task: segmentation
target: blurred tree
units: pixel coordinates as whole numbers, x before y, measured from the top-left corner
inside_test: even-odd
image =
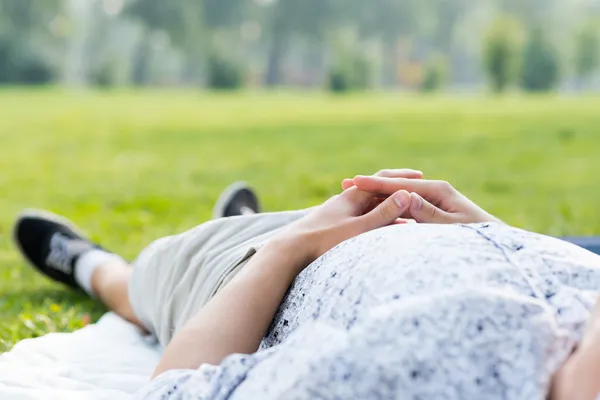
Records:
[[[292,36],[301,36],[321,40],[328,31],[334,29],[337,22],[341,20],[342,16],[347,16],[347,10],[343,6],[345,1],[339,0],[278,0],[273,4],[265,7],[267,13],[266,18],[269,22],[268,31],[270,42],[267,59],[265,82],[266,86],[277,86],[281,80],[281,65]]]
[[[204,27],[203,2],[190,0],[174,0],[170,1],[156,0],[134,0],[126,10],[126,14],[132,16],[142,22],[146,27],[135,55],[133,75],[133,81],[139,84],[144,84],[149,76],[148,68],[152,50],[151,37],[154,32],[167,32],[173,43],[184,51],[189,61],[186,73],[188,78],[194,79],[201,70],[199,63],[199,53],[205,45],[206,36],[202,34]]]
[[[422,92],[433,92],[438,91],[446,84],[448,77],[448,65],[444,56],[440,54],[434,54],[436,55],[430,56],[424,67],[424,73],[420,88]]]
[[[328,78],[328,86],[330,91],[337,93],[342,93],[352,91],[360,91],[368,89],[371,85],[372,69],[368,57],[363,53],[355,48],[352,48],[340,53],[337,58],[336,62],[330,70]]]
[[[34,52],[29,48],[20,46],[21,41],[15,41],[4,37],[0,37],[0,84],[6,83],[17,84],[42,84],[47,83],[54,79],[55,75],[54,68],[52,68],[43,56]]]
[[[358,25],[362,35],[372,37],[377,37],[388,43],[396,43],[400,35],[411,35],[416,33],[422,22],[423,13],[426,12],[425,3],[408,0],[373,0],[369,2],[357,1],[350,11],[346,11],[346,16],[352,19]],[[349,3],[346,7],[352,7]]]
[[[469,49],[469,46],[478,46],[480,43],[471,43],[463,38],[458,37],[459,29],[466,30],[473,32],[477,28],[471,24],[467,29],[465,25],[469,24],[469,19],[471,15],[476,15],[483,6],[484,8],[489,1],[455,0],[424,0],[425,2],[429,1],[431,10],[427,13],[434,18],[433,28],[430,34],[434,50],[443,55],[447,60],[447,64],[449,69],[452,73],[454,79],[458,79],[464,82],[476,79],[479,75],[478,61],[475,56],[479,49]],[[471,57],[469,53],[474,54]]]
[[[484,44],[484,68],[492,87],[495,92],[503,92],[517,81],[520,64],[521,60],[523,31],[521,25],[513,18],[504,16],[496,19],[488,30]]]
[[[598,69],[600,65],[600,26],[597,20],[593,19],[588,19],[581,27],[576,37],[575,60],[575,73],[579,81],[579,85],[583,86],[587,80],[589,80]]]
[[[145,27],[142,31],[133,55],[131,75],[130,80],[134,85],[141,86],[149,83],[151,77],[150,70],[150,62],[152,54],[152,44],[151,35],[148,29]]]
[[[389,86],[398,84],[398,75],[401,63],[411,56],[409,49],[414,50],[414,40],[423,28],[425,13],[434,11],[427,2],[407,0],[373,0],[368,2],[362,1],[356,2],[348,18],[358,25],[361,36],[376,40],[381,43],[383,67],[383,84]]]
[[[5,34],[10,34],[18,36],[29,36],[41,33],[49,34],[49,25],[51,21],[58,13],[62,6],[62,0],[45,0],[42,2],[35,0],[2,0],[0,3],[0,33]]]
[[[547,38],[542,28],[537,28],[532,31],[524,50],[523,61],[523,66],[521,78],[521,85],[525,90],[534,92],[549,91],[556,87],[559,82],[560,74],[559,59],[557,51]]]
[[[149,34],[153,31],[163,31],[168,33],[173,43],[184,51],[187,59],[185,76],[189,79],[194,80],[203,68],[201,53],[205,55],[204,61],[209,62],[210,57],[217,51],[214,41],[217,31],[233,27],[239,25],[243,18],[245,8],[243,0],[173,0],[169,1],[157,0],[136,0],[127,10],[128,14],[134,16],[146,25]],[[147,41],[142,41],[138,55],[139,61],[149,58],[143,54],[149,47]],[[226,49],[217,49],[221,53],[227,53]],[[139,72],[143,69],[139,66],[135,69]]]
[[[49,0],[41,2],[34,0],[1,0],[0,5],[0,83],[26,83],[35,84],[49,82],[54,76],[54,67],[49,61],[49,57],[44,51],[48,49],[52,36],[49,29],[51,20],[59,13],[61,6],[61,0]]]
[[[224,54],[215,49],[208,57],[207,72],[207,84],[209,88],[220,90],[232,90],[240,88],[244,83],[244,70],[240,61],[228,54]]]
[[[430,15],[434,16],[436,22],[433,31],[433,37],[434,45],[438,50],[446,53],[451,51],[456,26],[464,16],[468,9],[474,7],[470,0],[430,0]]]
[[[179,44],[185,43],[189,28],[187,24],[195,20],[194,25],[200,25],[202,18],[198,9],[193,6],[194,2],[190,2],[186,0],[175,0],[171,1],[153,0],[136,0],[130,4],[126,10],[126,13],[138,19],[151,30],[162,30],[168,32],[172,39]]]

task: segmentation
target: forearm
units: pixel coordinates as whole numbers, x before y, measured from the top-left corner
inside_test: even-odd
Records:
[[[585,333],[581,342],[576,350],[556,374],[553,378],[552,393],[551,400],[594,400],[600,393],[600,382],[598,379],[598,374],[600,370],[600,302],[598,302],[592,315]]]
[[[276,240],[268,244],[257,253],[243,270],[176,334],[167,348],[154,374],[156,376],[170,369],[195,369],[205,363],[217,365],[227,356],[234,353],[251,353],[256,351],[270,324],[287,290],[299,272],[303,269],[305,262],[301,248],[301,239],[296,240],[290,239]]]

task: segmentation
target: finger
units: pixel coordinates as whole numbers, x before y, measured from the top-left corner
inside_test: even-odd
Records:
[[[386,197],[375,197],[371,202],[367,208],[363,211],[363,214],[367,214],[373,210],[386,200],[389,196],[384,196]],[[411,212],[410,214],[410,209],[408,209],[401,215],[401,219],[411,219],[412,217]]]
[[[395,178],[416,179],[423,179],[423,172],[417,170],[407,169],[384,169],[375,174],[374,176],[383,177]],[[354,180],[347,178],[342,181],[342,187],[344,191],[354,186]]]
[[[419,223],[427,223],[448,224],[453,223],[455,219],[453,215],[444,211],[433,205],[416,193],[411,193],[410,196],[411,197],[410,212],[414,220]]]
[[[373,198],[370,202],[368,206],[363,210],[363,214],[365,214],[371,211],[379,205],[383,200],[377,198]]]
[[[354,183],[352,179],[344,179],[342,182],[342,189],[345,190],[346,190],[354,186]]]
[[[363,229],[370,230],[389,225],[393,223],[404,214],[405,211],[410,208],[411,199],[410,194],[403,190],[402,190],[395,193],[378,206],[372,211],[360,218],[360,221],[363,225]]]
[[[378,172],[375,176],[382,177],[395,178],[418,179],[423,179],[423,172],[417,170],[407,169],[385,169]]]
[[[382,195],[374,194],[374,195],[370,202],[368,207],[363,211],[363,215],[371,211],[384,201],[390,196],[386,195]]]
[[[339,196],[346,199],[351,208],[350,212],[355,216],[362,215],[371,203],[377,196],[372,193],[363,191],[355,187],[353,187],[341,193]]]
[[[401,190],[418,193],[424,198],[436,204],[453,193],[453,188],[447,182],[427,180],[399,178],[392,178],[365,176],[356,176],[353,180],[355,186],[364,191],[381,194],[391,194]]]

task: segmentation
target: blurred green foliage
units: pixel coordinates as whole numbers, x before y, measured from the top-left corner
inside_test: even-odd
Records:
[[[558,85],[560,77],[560,62],[558,53],[554,46],[547,38],[546,34],[542,28],[536,28],[532,32],[524,49],[521,83],[522,88],[527,91],[538,92],[550,91]]]
[[[55,76],[55,69],[44,52],[40,48],[45,37],[49,33],[47,27],[61,0],[49,0],[42,2],[34,0],[1,0],[0,5],[0,83],[17,84],[43,84],[52,80]]]
[[[598,75],[598,40],[591,23],[600,13],[600,0],[573,1],[555,0],[370,0],[171,0],[90,0],[83,2],[63,0],[3,0],[0,4],[0,82],[40,82],[60,78],[69,83],[105,86],[118,85],[211,84],[210,72],[215,50],[242,59],[251,83],[269,86],[290,85],[317,87],[331,75],[339,82],[348,81],[335,56],[337,37],[350,33],[354,38],[356,48],[371,55],[373,74],[384,88],[420,89],[410,80],[404,82],[401,71],[427,64],[433,53],[443,55],[448,66],[448,87],[480,87],[486,75],[494,91],[503,91],[519,80],[515,72],[520,57],[516,53],[521,27],[539,26],[551,34],[545,39],[550,47],[559,48],[559,64],[564,64],[561,82],[571,86],[575,80],[594,86]],[[532,65],[544,65],[533,50],[530,60],[537,59]]]
[[[244,69],[241,61],[236,59],[235,57],[225,55],[222,51],[213,51],[208,59],[207,74],[207,86],[212,89],[221,90],[229,90],[238,89],[242,87],[244,83]]]
[[[521,68],[522,47],[524,31],[519,21],[511,17],[504,16],[496,19],[489,29],[484,41],[484,67],[493,91],[501,93],[505,91],[517,82],[520,66]]]
[[[600,65],[600,19],[592,18],[584,22],[579,31],[576,38],[575,55],[575,72],[578,78],[583,81],[589,80],[598,69]]]
[[[430,57],[427,61],[424,68],[424,74],[420,89],[423,92],[435,92],[441,90],[446,85],[449,74],[447,60],[441,54],[437,54]]]
[[[359,51],[345,51],[339,56],[337,61],[330,70],[328,78],[328,87],[330,91],[337,93],[341,93],[353,91],[362,91],[366,90],[371,86],[372,80],[372,66],[367,56]]]
[[[42,56],[28,48],[26,44],[11,38],[0,36],[0,84],[20,84],[27,85],[44,84],[52,81],[55,74],[54,70]]]

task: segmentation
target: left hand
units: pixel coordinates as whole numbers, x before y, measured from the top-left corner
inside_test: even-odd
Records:
[[[376,195],[362,191],[354,187],[330,199],[303,218],[290,225],[276,237],[274,241],[286,241],[296,243],[300,252],[306,257],[301,264],[306,266],[332,248],[346,240],[372,230],[402,221],[398,219],[410,208],[411,198],[408,192],[404,190],[400,190],[392,194],[373,209],[369,210],[372,203],[376,199]]]

